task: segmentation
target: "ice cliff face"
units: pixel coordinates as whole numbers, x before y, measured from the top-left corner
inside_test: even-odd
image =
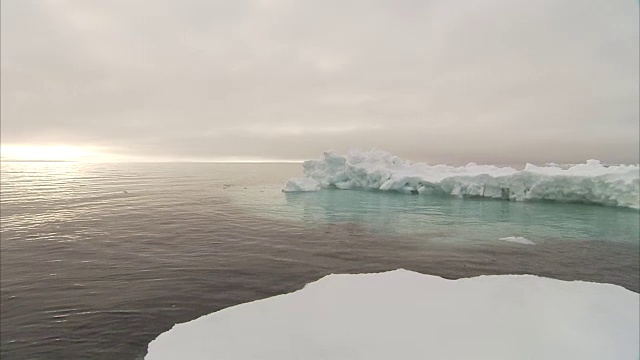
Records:
[[[471,163],[461,167],[454,167],[446,165],[430,165],[422,163],[410,163],[384,151],[376,150],[367,152],[353,151],[345,156],[326,151],[321,159],[305,161],[303,165],[305,178],[289,180],[283,191],[313,191],[323,188],[383,190],[417,194],[436,194],[466,197],[479,197],[520,201],[527,200],[551,200],[565,202],[589,203],[638,209],[640,200],[640,169],[638,165],[627,165],[605,166],[596,160],[590,160],[585,163],[563,168],[554,165],[541,167],[529,164],[521,171],[508,167],[501,167]]]

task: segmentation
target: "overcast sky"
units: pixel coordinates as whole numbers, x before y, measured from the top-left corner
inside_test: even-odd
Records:
[[[595,158],[610,162],[639,162],[639,12],[637,0],[538,0],[534,1],[494,0],[331,0],[313,1],[275,0],[87,1],[2,0],[1,11],[1,144],[97,146],[111,153],[170,160],[206,160],[232,158],[299,159],[317,158],[326,148],[345,153],[350,147],[384,149],[408,159],[432,162],[575,162]]]

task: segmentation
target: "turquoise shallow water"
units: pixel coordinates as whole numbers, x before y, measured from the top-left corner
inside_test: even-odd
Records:
[[[599,240],[638,244],[640,240],[640,215],[638,210],[590,205],[549,202],[521,202],[479,199],[462,199],[442,196],[410,195],[392,192],[330,189],[304,193],[282,193],[277,186],[227,187],[235,202],[251,212],[267,217],[301,222],[307,225],[337,223],[354,223],[377,233],[393,235],[423,235],[431,240],[459,242],[478,241],[492,241],[511,236],[523,236],[535,242],[559,240]]]

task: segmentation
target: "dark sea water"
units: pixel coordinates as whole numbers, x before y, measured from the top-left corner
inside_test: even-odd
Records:
[[[452,278],[489,274],[534,274],[567,280],[582,280],[613,283],[638,292],[640,285],[639,211],[595,206],[549,203],[521,203],[487,200],[466,200],[376,192],[328,190],[309,194],[285,194],[279,191],[289,177],[301,175],[300,164],[169,164],[1,163],[0,334],[2,359],[136,359],[145,356],[147,343],[172,326],[233,305],[300,289],[306,284],[330,273],[375,272],[400,268]],[[497,240],[509,236],[524,236],[537,244],[527,245]]]

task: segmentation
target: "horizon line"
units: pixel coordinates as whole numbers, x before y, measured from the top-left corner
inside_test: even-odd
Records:
[[[84,160],[65,160],[43,159],[0,159],[0,162],[15,163],[48,163],[46,162],[53,163],[207,163],[230,164],[258,164],[263,163],[267,164],[280,163],[282,164],[287,163],[295,164],[302,163],[306,160],[102,160],[98,161]]]

